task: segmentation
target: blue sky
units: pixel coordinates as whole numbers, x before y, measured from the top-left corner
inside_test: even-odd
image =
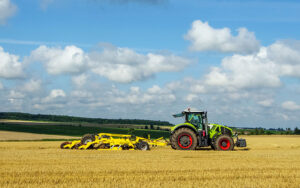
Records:
[[[250,1],[230,0],[204,1],[156,0],[27,0],[0,0],[0,97],[1,104],[0,111],[16,111],[34,113],[59,114],[92,117],[115,118],[128,118],[166,120],[175,123],[182,121],[172,119],[171,114],[190,107],[209,111],[210,122],[234,126],[261,127],[300,127],[300,97],[300,44],[299,40],[300,20],[300,3],[294,0],[284,1],[278,0]]]

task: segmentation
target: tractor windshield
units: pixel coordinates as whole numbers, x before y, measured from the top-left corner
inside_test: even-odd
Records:
[[[187,122],[188,122],[194,125],[199,129],[202,129],[202,119],[200,114],[196,114],[190,113],[191,114],[187,114]]]

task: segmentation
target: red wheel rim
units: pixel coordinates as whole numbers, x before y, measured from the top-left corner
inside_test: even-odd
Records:
[[[219,142],[219,145],[222,150],[226,150],[229,149],[230,145],[231,146],[229,139],[223,138],[225,139],[221,139]]]
[[[187,134],[182,134],[178,136],[178,144],[181,148],[185,149],[189,148],[192,144],[192,139],[191,135]],[[185,142],[187,138],[188,140],[187,141],[189,142],[187,146],[182,145],[181,141],[183,140],[181,139],[185,139]]]

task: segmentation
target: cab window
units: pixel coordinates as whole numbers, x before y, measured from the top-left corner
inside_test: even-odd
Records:
[[[188,122],[189,122],[194,125],[199,129],[202,129],[202,120],[200,115],[190,114],[188,114]]]

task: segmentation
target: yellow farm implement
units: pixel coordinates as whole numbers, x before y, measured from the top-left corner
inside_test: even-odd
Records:
[[[81,140],[75,140],[71,142],[64,142],[60,145],[61,149],[85,149],[108,150],[149,150],[151,145],[151,147],[161,146],[165,146],[167,145],[167,141],[162,137],[154,140],[150,139],[149,135],[148,138],[139,137],[130,135],[115,134],[105,133],[100,133],[96,135],[90,134],[88,134],[84,135]]]

